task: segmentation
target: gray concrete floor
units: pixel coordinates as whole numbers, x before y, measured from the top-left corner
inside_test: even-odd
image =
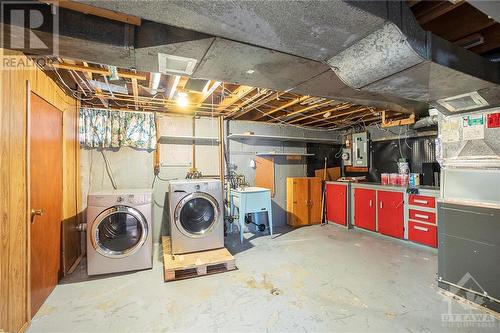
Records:
[[[33,319],[29,332],[116,332],[205,331],[248,332],[267,331],[281,332],[310,331],[314,332],[334,331],[477,332],[500,332],[499,319],[489,323],[489,327],[449,327],[441,320],[443,313],[482,313],[477,308],[464,307],[441,293],[436,286],[437,252],[432,249],[359,230],[348,230],[334,225],[307,227],[295,230],[285,229],[277,237],[246,235],[248,240],[241,247],[235,233],[227,240],[228,248],[235,254],[238,270],[216,275],[165,283],[163,279],[162,263],[156,259],[154,269],[79,282],[77,278],[67,279],[57,287]]]

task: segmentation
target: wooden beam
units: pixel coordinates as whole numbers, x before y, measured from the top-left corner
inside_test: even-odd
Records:
[[[226,118],[232,117],[239,112],[245,107],[249,104],[252,104],[260,98],[267,96],[269,93],[267,89],[263,89],[261,90],[259,89],[256,93],[251,96],[247,97],[241,104],[233,106],[226,114]]]
[[[322,121],[328,123],[328,122],[332,123],[334,123],[329,120],[334,119],[342,116],[349,115],[355,113],[361,112],[366,110],[370,108],[368,107],[357,107],[355,109],[333,115],[328,118],[324,119],[318,119],[305,123],[300,124],[305,126],[309,125],[314,124]]]
[[[306,100],[311,97],[309,95],[305,95],[298,98],[296,98],[284,104],[256,117],[251,120],[258,120],[282,110],[286,109],[294,105],[302,102]]]
[[[340,104],[335,106],[335,107],[320,111],[320,112],[309,115],[304,116],[300,118],[292,119],[291,121],[287,122],[291,124],[307,119],[312,118],[326,114],[326,113],[338,111],[350,108],[353,105],[350,103],[340,103]]]
[[[461,1],[454,4],[450,2],[441,2],[425,11],[420,14],[417,14],[416,17],[417,21],[422,25],[427,23],[447,13],[464,4],[465,2]]]
[[[243,108],[240,112],[236,114],[233,118],[234,119],[238,118],[259,107],[260,106],[265,104],[285,94],[285,92],[272,92],[269,96],[255,102],[250,105]]]
[[[407,125],[414,124],[415,122],[415,114],[413,113],[407,118],[396,120],[388,121],[387,117],[386,116],[386,111],[382,111],[382,120],[381,127],[384,128]]]
[[[111,10],[95,7],[85,4],[68,0],[39,0],[42,2],[55,5],[60,7],[87,14],[100,17],[133,25],[140,26],[141,24],[141,18]]]
[[[85,72],[89,73],[89,72],[101,75],[107,76],[111,75],[109,69],[92,67],[87,67],[80,65],[64,63],[53,63],[52,66],[56,68],[68,70],[73,70],[81,72]],[[146,75],[142,75],[134,73],[122,71],[118,71],[118,75],[123,78],[134,79],[143,81],[147,79]]]
[[[241,85],[232,92],[231,95],[226,98],[220,102],[216,109],[217,112],[221,112],[226,110],[226,109],[234,104],[254,90],[255,88],[253,87]]]
[[[288,118],[294,115],[306,112],[313,109],[317,109],[322,107],[328,104],[332,103],[332,100],[328,100],[320,103],[311,105],[292,112],[286,114],[275,119],[271,120],[271,122],[277,121],[284,118]]]
[[[101,96],[97,96],[103,105],[103,106],[107,108],[109,105],[108,101],[102,97]],[[90,71],[86,71],[88,72],[84,72],[84,74],[88,80],[92,80],[93,73]],[[95,88],[97,94],[102,94],[102,90],[100,88],[96,87]],[[84,67],[89,67],[87,62],[83,62]]]
[[[138,83],[136,78],[132,78],[132,84],[134,100],[135,105],[135,109],[138,110]]]

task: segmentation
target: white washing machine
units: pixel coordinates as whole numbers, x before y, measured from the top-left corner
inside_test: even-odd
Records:
[[[170,218],[171,244],[172,254],[186,253],[206,250],[224,247],[224,234],[222,190],[221,182],[219,180],[205,179],[197,179],[195,180],[179,180],[171,181],[169,187]]]
[[[88,275],[92,275],[152,268],[153,249],[152,244],[152,190],[114,190],[97,192],[88,195],[87,220],[87,263]]]

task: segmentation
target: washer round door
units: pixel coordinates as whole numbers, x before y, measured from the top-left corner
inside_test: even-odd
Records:
[[[91,235],[92,244],[95,250],[102,255],[111,258],[121,258],[132,255],[138,251],[146,241],[149,232],[147,222],[143,215],[136,209],[126,206],[118,205],[109,208],[98,215],[92,226]]]
[[[189,237],[196,238],[202,237],[214,229],[217,223],[220,213],[220,208],[216,200],[209,194],[201,192],[196,192],[188,195],[181,200],[177,205],[174,214],[174,218],[176,226],[183,234]]]

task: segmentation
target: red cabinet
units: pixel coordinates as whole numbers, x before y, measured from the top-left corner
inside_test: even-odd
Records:
[[[399,192],[382,191],[378,191],[378,231],[382,234],[403,239],[404,237],[404,202],[403,193]]]
[[[408,239],[415,242],[434,247],[437,247],[437,226],[433,225],[422,223],[411,221],[409,221]]]
[[[413,209],[409,209],[409,219],[423,222],[435,224],[436,222],[436,214],[433,212],[424,211],[420,210]]]
[[[354,191],[354,220],[355,226],[373,231],[376,231],[376,190],[357,188]]]
[[[434,197],[411,194],[409,197],[409,204],[412,205],[430,208],[435,208],[435,199]]]
[[[343,225],[347,225],[347,186],[338,184],[326,184],[326,216],[328,221]]]

